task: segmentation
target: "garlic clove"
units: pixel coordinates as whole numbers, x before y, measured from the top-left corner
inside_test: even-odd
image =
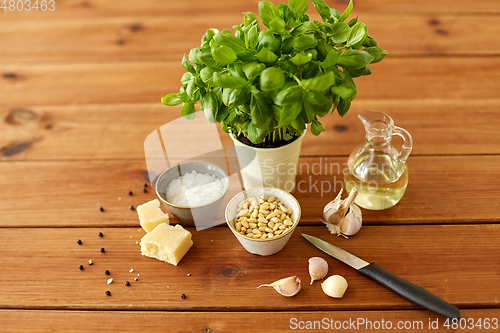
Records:
[[[342,233],[347,236],[351,236],[357,233],[361,229],[362,225],[362,214],[360,208],[354,204],[352,204],[348,213],[344,219],[340,228]]]
[[[319,257],[313,257],[309,259],[309,273],[311,277],[311,286],[313,283],[313,281],[323,279],[326,275],[328,271],[328,263],[323,258]]]
[[[301,280],[296,276],[293,276],[278,280],[270,284],[264,284],[257,287],[258,288],[265,286],[273,287],[277,292],[286,297],[291,297],[295,295],[300,291],[301,287]]]
[[[339,275],[333,275],[329,277],[321,284],[322,289],[326,295],[336,298],[342,298],[348,286],[348,284],[345,278]]]
[[[342,188],[334,200],[328,203],[323,210],[323,221],[326,225],[329,231],[333,234],[347,236],[351,236],[357,233],[360,229],[362,225],[362,219],[361,210],[353,203],[358,193],[357,189],[353,188],[347,198],[343,200],[340,199],[342,192]]]

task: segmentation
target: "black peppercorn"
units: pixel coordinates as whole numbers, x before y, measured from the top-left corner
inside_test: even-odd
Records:
[[[183,293],[182,292],[181,297],[182,299],[186,299],[186,295]]]
[[[144,182],[143,187],[148,187],[148,185],[149,184],[145,183]]]
[[[80,270],[83,270],[84,269],[83,265],[80,265],[78,266]]]
[[[105,210],[103,209],[105,208],[101,207],[98,209],[102,212]]]
[[[109,270],[105,270],[105,274],[108,275],[110,274]]]
[[[101,232],[99,232],[98,235],[99,237],[103,237],[103,233]]]
[[[79,238],[77,241],[78,244],[82,244],[82,242]]]
[[[147,189],[145,188],[144,187],[142,191],[145,193],[147,193]]]
[[[104,247],[103,249],[102,247],[100,250],[101,253],[104,253],[105,251]]]
[[[132,210],[134,210],[134,206],[132,205],[129,206],[130,210],[134,211]]]
[[[133,195],[133,192],[131,191],[128,192],[129,195]]]
[[[128,286],[130,286],[130,282],[129,281],[125,281],[125,285]]]
[[[110,296],[111,295],[110,291],[107,291],[105,292],[106,296]]]

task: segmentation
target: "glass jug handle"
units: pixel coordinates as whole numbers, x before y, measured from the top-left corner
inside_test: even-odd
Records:
[[[392,133],[392,135],[396,135],[401,137],[404,140],[403,145],[400,153],[398,157],[398,159],[401,163],[405,163],[412,149],[413,141],[411,136],[409,132],[402,128],[395,126],[394,127]]]

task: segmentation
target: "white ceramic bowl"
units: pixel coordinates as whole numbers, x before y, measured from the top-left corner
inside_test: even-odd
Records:
[[[292,235],[299,222],[301,214],[301,210],[300,205],[294,196],[287,192],[278,188],[266,187],[258,187],[242,191],[232,198],[226,207],[225,214],[225,218],[228,225],[231,230],[245,249],[250,253],[265,256],[275,254],[283,249]],[[256,198],[262,195],[269,197],[273,196],[278,199],[288,208],[292,208],[292,213],[291,217],[293,224],[287,231],[279,235],[269,239],[255,239],[244,236],[235,229],[234,223],[237,213],[238,204],[247,198],[255,197]]]

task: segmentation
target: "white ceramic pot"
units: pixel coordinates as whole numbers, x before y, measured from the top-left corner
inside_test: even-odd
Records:
[[[294,196],[287,192],[281,189],[265,187],[260,187],[242,191],[232,198],[226,207],[225,214],[226,221],[230,229],[244,248],[250,253],[265,256],[274,254],[282,250],[290,239],[298,224],[301,216],[301,209],[300,205]],[[241,201],[252,197],[256,198],[262,195],[269,197],[273,196],[278,199],[288,208],[292,209],[291,217],[293,224],[287,231],[273,238],[259,239],[248,238],[239,233],[236,229],[234,223],[237,213],[238,205]]]
[[[302,140],[306,132],[305,130],[302,135],[292,142],[284,146],[273,148],[256,148],[245,144],[239,141],[234,135],[230,134],[236,148],[236,153],[241,170],[243,185],[245,189],[265,186],[279,188],[291,192],[294,190],[297,170]],[[238,147],[245,147],[246,149],[237,150]]]

